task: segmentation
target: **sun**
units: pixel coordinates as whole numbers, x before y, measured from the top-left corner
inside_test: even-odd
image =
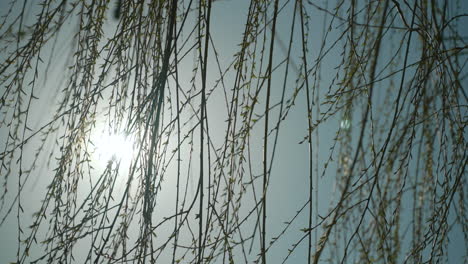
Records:
[[[114,162],[118,162],[129,163],[133,157],[134,147],[134,142],[131,136],[127,135],[123,133],[102,133],[95,142],[95,158],[100,162],[107,162],[105,163]]]

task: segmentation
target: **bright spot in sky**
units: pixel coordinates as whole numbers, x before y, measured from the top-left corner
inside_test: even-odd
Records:
[[[346,119],[341,120],[340,125],[341,128],[346,130],[350,128],[351,124],[351,121],[350,120],[345,118]]]
[[[109,134],[105,133],[95,142],[96,152],[96,159],[101,162],[117,161],[118,162],[129,163],[133,156],[134,145],[131,136],[126,136],[122,134]]]

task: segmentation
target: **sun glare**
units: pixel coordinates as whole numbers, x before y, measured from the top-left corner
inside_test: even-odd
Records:
[[[96,149],[96,159],[101,162],[106,162],[113,161],[122,162],[126,163],[130,161],[133,155],[133,141],[130,136],[126,136],[122,134],[108,134],[104,133],[95,143]]]

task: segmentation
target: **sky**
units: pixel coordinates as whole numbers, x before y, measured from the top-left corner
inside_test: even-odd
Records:
[[[301,210],[309,199],[308,146],[304,139],[307,135],[307,101],[304,89],[295,94],[296,80],[301,73],[302,46],[300,42],[301,28],[296,16],[288,79],[285,83],[285,99],[295,99],[281,124],[268,187],[267,220],[268,226],[267,243],[274,240],[287,226],[287,230],[272,246],[268,253],[269,263],[305,263],[308,255],[307,242],[300,239],[306,234],[302,230],[308,227],[308,207]],[[366,100],[360,99],[348,115],[342,110],[321,123],[313,132],[313,173],[314,177],[313,226],[335,206],[340,193],[340,176],[349,162],[357,144]],[[211,22],[211,36],[219,58],[215,59],[214,50],[210,49],[208,59],[207,88],[217,87],[210,93],[207,103],[207,116],[211,145],[223,147],[227,128],[226,118],[230,109],[224,103],[226,94],[232,94],[236,71],[228,71],[224,77],[226,89],[216,85],[219,77],[218,61],[222,70],[228,68],[238,51],[245,25],[249,1],[219,0],[213,3]],[[73,16],[65,22],[58,38],[50,41],[44,49],[39,69],[39,78],[34,93],[38,99],[32,102],[28,125],[35,132],[51,120],[62,98],[67,76],[66,69],[72,62],[69,55],[74,53],[77,16]],[[320,114],[327,110],[326,97],[338,89],[340,79],[337,75],[343,76],[342,59],[346,43],[337,40],[345,24],[336,17],[331,28],[326,28],[332,17],[308,3],[307,8],[310,17],[308,41],[310,47],[308,60],[313,66],[319,56],[321,43],[326,38],[324,51],[327,55],[320,64],[319,76],[310,76],[316,100],[312,108],[313,120],[317,121]],[[90,164],[93,168],[78,190],[78,201],[82,200],[109,165],[109,159],[121,160],[120,171],[116,179],[115,201],[122,197],[132,157],[136,156],[135,141],[141,134],[126,135],[121,131],[115,135],[109,131],[110,123],[106,113],[109,108],[105,99],[96,104],[98,114],[91,138],[94,143]],[[18,217],[24,229],[31,224],[33,214],[40,206],[48,186],[54,177],[54,169],[58,164],[52,157],[59,155],[53,141],[61,141],[60,137],[48,138],[21,196],[24,213],[17,215],[16,206],[0,227],[0,263],[15,262],[18,245]],[[273,65],[277,66],[272,77],[270,129],[275,126],[279,115],[286,63],[281,63],[288,53],[287,46],[291,31],[294,1],[279,1],[282,8],[278,17]],[[193,116],[197,111],[187,106],[181,115],[182,133],[195,143],[193,153],[188,142],[180,148],[182,155],[183,187],[189,201],[197,195],[198,170],[199,130],[190,134],[190,129],[199,125]],[[177,147],[176,133],[172,132],[162,155],[166,154],[167,170],[160,180],[161,187],[154,209],[154,223],[174,215],[174,210],[177,163],[170,153]],[[262,110],[265,106],[264,90],[262,90],[256,112],[259,120],[250,134],[249,160],[254,165],[244,166],[247,172],[235,178],[244,183],[262,174],[263,138],[263,121]],[[402,79],[396,77],[391,81],[382,81],[375,86],[373,118],[377,127],[367,128],[385,133],[389,125],[388,116],[393,113],[392,103],[397,97],[396,89],[386,89]],[[401,57],[391,57],[397,51],[402,34],[389,35],[383,43],[377,68],[377,78],[381,78],[402,64]],[[467,246],[460,225],[455,225],[451,231],[447,250],[449,263],[463,263]],[[179,63],[180,83],[185,97],[198,90],[191,89],[196,53],[191,52]],[[247,216],[258,198],[261,181],[257,180],[245,190],[239,215]],[[9,192],[0,213],[2,220],[16,193],[18,165],[12,165],[16,170],[6,180]],[[344,241],[351,236],[349,229],[354,228],[360,212],[354,212],[350,217],[348,227],[345,222],[341,233],[333,232],[334,240]],[[36,137],[24,147],[24,164],[33,164],[35,150],[41,145],[40,137]],[[74,247],[76,262],[83,262],[89,252],[89,237],[78,242]],[[402,225],[410,221],[413,196],[404,194],[402,201],[403,212],[409,215],[402,217]],[[104,36],[111,38],[118,25],[117,21],[110,19],[104,23]],[[25,25],[34,20],[37,7],[33,1],[28,1]],[[324,257],[339,260],[345,244],[337,241],[339,252],[325,250]],[[418,62],[421,46],[413,45],[408,55],[409,64]],[[255,229],[255,217],[251,217],[243,226],[244,235],[248,237]],[[189,222],[196,233],[198,202],[188,216]],[[158,231],[158,237],[169,237],[173,227],[172,223],[163,225]],[[411,246],[411,231],[401,232],[402,248]],[[179,239],[183,245],[189,246],[191,237],[188,229],[183,229]],[[408,166],[409,178],[418,177],[417,161],[413,160]],[[0,129],[0,146],[4,146],[8,136],[9,127],[3,125]],[[173,109],[165,109],[163,123],[167,125],[175,113]],[[173,249],[164,251],[160,259],[161,263],[169,263]],[[130,227],[129,238],[135,240],[140,231],[137,224]],[[197,40],[185,29],[180,36],[193,44]],[[312,232],[315,246],[325,228],[321,227]],[[9,1],[0,0],[0,15],[8,11]],[[187,17],[188,29],[193,28],[196,12]],[[41,250],[37,246],[29,252],[32,257],[41,257]],[[238,246],[235,250],[236,263],[244,263]],[[254,239],[252,252],[259,252],[258,232]],[[462,0],[458,13],[466,13],[468,6]],[[314,5],[331,8],[334,4],[321,1]],[[6,60],[8,50],[1,50],[0,61]],[[167,97],[174,102],[175,92],[169,89]],[[247,262],[252,263],[258,256],[251,252]],[[18,14],[20,3],[15,3],[12,14]],[[112,96],[112,89],[103,91],[103,97]],[[194,84],[199,90],[201,83],[198,74]],[[268,139],[272,143],[276,133],[273,129]],[[168,87],[175,87],[174,79],[169,78]],[[451,210],[448,220],[453,221],[456,216]],[[409,68],[407,75],[412,76],[416,68]],[[207,170],[212,169],[215,176],[215,165],[208,165]],[[459,22],[459,27],[468,20],[462,17]],[[215,159],[214,151],[210,149],[211,161]],[[376,139],[378,145],[384,143],[381,137]],[[134,197],[138,185],[132,185]],[[38,234],[43,235],[48,231],[43,228]],[[0,92],[4,94],[6,87],[1,85]],[[393,19],[399,19],[392,8]],[[66,132],[61,126],[57,134]],[[462,132],[466,142],[466,127]],[[222,263],[222,258],[218,258],[214,263]],[[111,18],[113,9],[106,11]],[[194,164],[188,163],[191,154]],[[240,190],[242,184],[237,184],[236,191]],[[466,120],[466,102],[463,112]],[[247,96],[248,92],[241,91],[241,95]],[[371,141],[366,137],[366,147]],[[254,198],[252,187],[257,190]],[[335,144],[338,136],[341,143]],[[366,225],[371,216],[365,218]],[[188,261],[192,259],[188,257],[181,262]],[[416,155],[416,148],[410,152]],[[254,55],[260,57],[258,50]],[[291,225],[286,224],[294,219]]]

